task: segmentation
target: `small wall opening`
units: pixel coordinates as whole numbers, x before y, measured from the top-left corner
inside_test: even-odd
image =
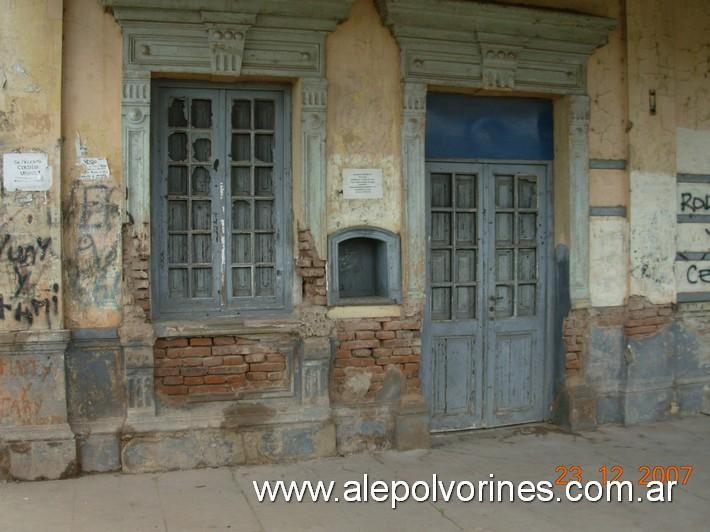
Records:
[[[399,303],[401,298],[400,280],[399,237],[392,233],[380,229],[359,227],[341,231],[329,237],[330,264],[334,265],[330,269],[329,305],[347,305],[388,304]]]

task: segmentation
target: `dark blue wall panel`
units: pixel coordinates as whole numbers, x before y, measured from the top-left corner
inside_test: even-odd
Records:
[[[429,93],[427,97],[426,140],[426,155],[427,159],[440,158],[527,160],[553,160],[553,110],[551,101],[531,98],[486,97],[449,93]]]

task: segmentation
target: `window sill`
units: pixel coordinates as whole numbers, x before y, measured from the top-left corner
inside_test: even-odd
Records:
[[[290,334],[298,332],[301,327],[300,322],[292,313],[280,315],[266,315],[255,318],[227,317],[212,318],[203,320],[173,319],[157,321],[153,324],[156,338],[215,336],[223,336],[253,334],[272,334],[277,333]]]
[[[343,305],[330,308],[327,313],[328,317],[332,319],[365,318],[394,317],[400,317],[402,313],[402,306],[398,304],[388,303],[389,304],[367,305]]]

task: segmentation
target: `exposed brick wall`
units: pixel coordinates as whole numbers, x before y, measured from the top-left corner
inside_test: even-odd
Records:
[[[127,293],[133,304],[144,311],[146,319],[150,317],[151,308],[149,283],[150,257],[146,237],[142,237],[135,232],[132,225],[124,224],[122,241],[123,249],[124,275]]]
[[[303,301],[311,304],[325,306],[327,303],[326,292],[326,262],[319,257],[310,231],[306,230],[299,230],[299,256],[297,260],[297,272],[303,281]]]
[[[366,374],[370,377],[370,385],[362,397],[363,401],[375,399],[383,384],[386,371],[390,368],[395,368],[402,373],[406,386],[401,393],[412,393],[420,390],[421,384],[419,375],[421,356],[421,320],[417,318],[398,319],[390,318],[375,318],[371,319],[348,319],[340,320],[336,323],[337,333],[337,347],[332,377],[331,395],[335,401],[344,399],[344,389],[347,385],[347,379],[359,373]]]
[[[230,336],[157,339],[154,349],[155,368],[154,372],[156,392],[165,400],[173,403],[183,401],[189,398],[207,398],[217,396],[233,397],[237,394],[249,391],[281,387],[287,382],[286,356],[268,343],[249,338]]]
[[[587,351],[587,340],[589,336],[591,326],[602,327],[623,327],[625,338],[636,340],[654,335],[672,322],[673,307],[671,303],[657,305],[640,296],[631,296],[626,306],[617,307],[582,309],[572,311],[564,321],[563,328],[563,340],[565,347],[565,368],[568,376],[576,374],[584,367],[584,357]]]
[[[624,324],[624,332],[627,337],[633,339],[639,339],[655,334],[662,328],[671,323],[673,309],[670,303],[659,305],[654,304],[642,297],[634,296],[630,298],[627,306],[628,312],[627,318]]]

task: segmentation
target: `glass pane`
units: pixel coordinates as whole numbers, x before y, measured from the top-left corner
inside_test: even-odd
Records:
[[[431,278],[433,283],[451,282],[450,250],[438,250],[432,250],[431,255]]]
[[[468,213],[456,212],[456,241],[457,245],[476,245],[476,232],[475,213]]]
[[[202,100],[198,99],[196,100],[192,100],[192,128],[207,129],[211,128],[212,119],[211,100]]]
[[[275,119],[275,111],[274,102],[269,100],[257,100],[255,103],[255,129],[274,129]]]
[[[447,320],[451,318],[451,288],[432,288],[432,320]]]
[[[207,201],[192,201],[192,230],[209,230],[211,225],[211,202]]]
[[[451,243],[451,217],[450,213],[438,213],[432,213],[432,245],[447,245]]]
[[[232,107],[232,129],[251,129],[251,102],[248,100],[235,100]]]
[[[458,208],[463,208],[467,209],[476,207],[476,200],[475,175],[457,175],[456,182],[456,204]]]
[[[518,259],[519,263],[518,268],[518,281],[535,281],[537,277],[536,273],[537,269],[536,254],[536,249],[520,249],[518,252]]]
[[[273,186],[273,167],[255,167],[255,185],[256,189],[255,194],[259,196],[269,196],[274,194]]]
[[[431,203],[432,207],[451,207],[451,174],[431,174]]]
[[[248,134],[234,134],[232,137],[232,152],[231,156],[233,161],[247,162],[251,160],[251,136]]]
[[[251,172],[250,167],[232,167],[231,172],[232,176],[231,193],[234,196],[238,196],[251,195]]]
[[[181,263],[186,263],[188,254],[187,249],[187,235],[168,235],[168,262],[172,264]]]
[[[476,304],[475,291],[475,287],[456,287],[456,318],[463,319],[471,319],[475,318],[475,310]]]
[[[495,314],[496,318],[504,318],[513,316],[513,287],[507,286],[496,286],[496,297]]]
[[[496,213],[496,224],[495,228],[496,236],[496,242],[500,244],[513,244],[513,213]]]
[[[537,208],[537,185],[535,176],[518,176],[518,208]]]
[[[273,200],[268,200],[266,201],[255,201],[255,229],[262,230],[268,230],[273,229]]]
[[[251,268],[233,268],[232,273],[232,287],[233,296],[238,297],[249,297],[252,295],[251,286]]]
[[[257,267],[255,270],[255,288],[257,296],[271,296],[275,294],[274,277],[274,268],[266,267]]]
[[[201,138],[195,140],[193,144],[194,153],[193,157],[195,161],[204,162],[210,161],[211,155],[211,140],[207,138]]]
[[[168,270],[168,282],[169,296],[179,298],[187,298],[188,291],[187,274],[187,269],[178,269],[172,268]]]
[[[233,229],[240,230],[251,230],[251,207],[249,201],[233,201],[232,218]]]
[[[173,133],[168,138],[168,155],[170,160],[178,162],[181,161],[186,161],[187,157],[187,135],[184,133]]]
[[[188,226],[187,205],[187,201],[175,201],[173,200],[168,202],[168,210],[167,214],[168,218],[168,230],[186,230]]]
[[[187,195],[187,167],[181,166],[170,166],[168,172],[168,195]]]
[[[213,277],[211,268],[194,268],[192,271],[193,275],[192,284],[192,297],[212,297],[212,285]]]
[[[501,208],[513,208],[513,180],[512,176],[504,176],[498,175],[496,178],[495,197],[496,203],[496,207]]]
[[[210,184],[211,180],[209,170],[204,167],[195,167],[192,176],[192,195],[201,195],[205,196],[210,194]]]
[[[243,264],[251,262],[251,235],[247,234],[233,234],[232,241],[232,263]]]
[[[457,282],[475,282],[476,278],[476,254],[475,250],[459,250],[456,252],[457,260]]]
[[[518,316],[530,316],[535,314],[536,303],[535,305],[536,297],[536,285],[520,285],[518,288]]]
[[[212,263],[211,240],[211,235],[199,234],[193,236],[193,262],[198,263]]]
[[[528,214],[519,214],[519,241],[526,241],[531,242],[536,240],[536,227],[537,215],[533,213]]]
[[[187,121],[185,109],[185,100],[176,98],[171,100],[168,110],[168,127],[175,128],[187,127]]]
[[[274,138],[273,135],[258,134],[260,135],[255,135],[255,156],[256,160],[267,163],[273,163]]]
[[[513,250],[496,250],[496,281],[514,281],[513,262]]]
[[[275,259],[274,234],[255,234],[255,261],[258,262],[273,263]]]

